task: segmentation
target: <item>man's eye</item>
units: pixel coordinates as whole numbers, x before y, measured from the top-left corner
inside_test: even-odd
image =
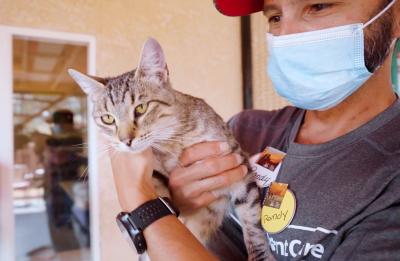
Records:
[[[281,18],[280,16],[273,16],[269,18],[268,21],[270,24],[275,24],[280,22]]]
[[[320,4],[315,4],[311,5],[311,8],[310,8],[312,12],[319,12],[329,8],[332,7],[333,4],[325,3],[318,3]]]

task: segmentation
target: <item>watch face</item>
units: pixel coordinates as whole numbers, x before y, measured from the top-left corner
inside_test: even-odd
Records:
[[[122,234],[125,239],[133,249],[136,249],[134,245],[131,237],[128,231],[128,230],[120,219],[117,219],[117,224]]]
[[[131,247],[134,249],[136,249],[139,254],[143,254],[147,247],[142,231],[137,228],[130,219],[128,213],[121,213],[117,216],[116,220],[119,228]]]

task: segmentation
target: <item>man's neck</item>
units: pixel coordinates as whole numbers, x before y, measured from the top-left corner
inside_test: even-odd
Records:
[[[331,109],[324,111],[306,111],[305,117],[296,138],[296,143],[307,144],[319,144],[327,142],[344,135],[358,128],[374,118],[390,106],[397,99],[392,89],[390,78],[390,61],[388,61],[388,66],[383,66],[358,90],[337,106]]]

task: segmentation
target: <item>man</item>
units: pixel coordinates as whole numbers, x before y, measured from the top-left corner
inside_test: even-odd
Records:
[[[278,93],[295,105],[273,112],[249,111],[239,114],[230,121],[234,133],[244,150],[252,154],[262,151],[268,145],[287,153],[276,181],[287,185],[298,204],[291,224],[278,233],[266,233],[274,257],[279,260],[293,259],[298,260],[394,260],[400,256],[400,103],[392,89],[390,73],[391,58],[395,42],[400,36],[400,3],[393,0],[346,0],[340,1],[320,0],[267,0],[263,1],[215,0],[218,10],[227,15],[244,15],[263,10],[268,22],[269,74]],[[225,145],[215,142],[195,145],[184,152],[181,158],[181,166],[171,173],[170,185],[174,198],[174,203],[181,209],[188,210],[206,205],[216,199],[204,183],[214,187],[226,186],[240,179],[244,174],[238,163],[232,160],[230,166],[221,163],[228,158],[219,156]],[[169,215],[148,226],[144,231],[148,252],[152,260],[207,260],[214,259],[173,216]],[[111,161],[121,206],[126,211],[132,211],[142,204],[156,197],[150,182],[152,156],[150,151],[146,151],[132,160],[132,156],[123,154]],[[132,172],[139,173],[134,178]]]
[[[82,135],[74,126],[74,113],[69,110],[61,109],[54,112],[52,116],[52,135],[46,140],[46,149],[44,155],[46,173],[45,178],[45,191],[46,209],[48,214],[50,231],[54,250],[58,252],[70,250],[79,248],[79,243],[84,241],[87,242],[88,236],[88,213],[83,209],[78,208],[75,200],[71,195],[77,188],[81,186],[79,182],[80,173],[87,163],[87,159],[81,156],[81,149],[77,148],[75,144],[83,144]],[[66,187],[62,184],[73,183],[71,191],[66,191]]]

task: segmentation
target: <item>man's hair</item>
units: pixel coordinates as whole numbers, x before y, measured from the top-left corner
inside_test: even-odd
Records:
[[[390,52],[390,48],[393,40],[394,16],[393,9],[391,8],[368,27],[366,28],[365,39],[365,62],[366,66],[370,72],[374,72],[385,61],[388,56]],[[372,18],[386,7],[392,0],[383,0],[377,11],[376,9],[370,18]]]
[[[73,112],[69,111],[71,110],[62,109],[60,110],[58,110],[53,113],[53,123],[58,124],[73,124]]]

